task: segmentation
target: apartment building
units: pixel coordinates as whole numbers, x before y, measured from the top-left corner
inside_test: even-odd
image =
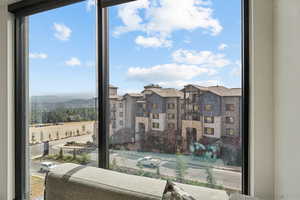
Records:
[[[142,94],[138,93],[128,93],[122,96],[122,105],[119,101],[119,106],[117,106],[117,110],[113,112],[119,113],[118,118],[116,118],[116,121],[123,122],[123,126],[117,126],[114,130],[112,137],[111,144],[113,145],[117,145],[134,144],[136,140],[135,135],[135,115],[137,107],[137,101],[143,97]]]
[[[205,87],[197,85],[186,85],[181,91],[173,88],[163,88],[158,85],[151,84],[144,87],[144,90],[140,93],[128,93],[122,96],[118,95],[118,88],[112,85],[109,88],[110,112],[110,133],[112,145],[134,144],[140,148],[143,142],[150,137],[159,138],[158,141],[166,140],[164,142],[168,141],[170,146],[177,146],[175,151],[189,151],[190,145],[204,138],[213,142],[221,139],[225,141],[234,138],[240,138],[241,88],[227,88],[223,86],[217,86]]]
[[[240,122],[241,100],[241,88],[227,88],[223,86],[218,86],[206,87],[195,85],[186,85],[182,91],[184,94],[183,112],[182,131],[183,147],[187,150],[192,143],[198,141],[204,137],[215,139],[219,139],[225,137],[240,137]]]
[[[119,130],[125,127],[125,111],[123,97],[118,95],[118,87],[116,87],[112,85],[110,85],[109,88],[109,96],[110,114],[110,136],[117,132]]]
[[[183,100],[183,93],[180,91],[173,88],[163,88],[158,85],[149,85],[144,87],[143,95],[143,99],[137,101],[137,105],[135,129],[136,134],[137,142],[144,142],[142,141],[151,137],[155,139],[156,137],[158,143],[165,140],[171,144],[167,147],[174,146],[176,142],[177,135],[179,135],[181,127],[181,123],[180,104]],[[149,140],[148,146],[152,144]]]
[[[125,127],[125,117],[124,110],[125,112],[124,105],[123,97],[119,95],[118,94],[118,87],[111,85],[109,85],[109,105],[110,111],[109,116],[110,114],[109,129],[109,136],[111,137],[119,130]],[[94,143],[97,144],[98,138],[98,122],[96,122],[94,128],[94,133],[95,137],[94,138]]]

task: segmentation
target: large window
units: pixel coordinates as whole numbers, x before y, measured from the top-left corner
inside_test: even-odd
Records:
[[[71,162],[114,170],[124,173],[174,181],[192,185],[248,193],[248,55],[247,0],[220,1],[214,0],[139,0],[120,5],[114,0],[103,1],[102,8],[90,0],[72,4],[70,0],[63,0],[53,5],[47,0],[41,0],[49,4],[30,3],[26,5],[17,3],[9,8],[17,15],[16,26],[16,96],[16,192],[22,200],[29,193],[32,199],[41,195],[44,172],[61,163]],[[159,163],[152,167],[148,167],[152,160]],[[147,163],[140,162],[147,156]]]
[[[98,131],[97,90],[96,47],[96,10],[94,6],[89,6],[86,1],[34,14],[20,20],[22,27],[17,26],[17,30],[22,28],[25,33],[22,39],[28,42],[19,52],[24,51],[25,63],[18,63],[17,70],[18,77],[17,83],[25,87],[20,92],[23,100],[18,103],[23,105],[25,116],[16,113],[18,118],[23,120],[16,123],[22,123],[22,129],[16,129],[17,135],[22,136],[23,144],[26,153],[24,174],[16,179],[23,178],[26,190],[16,199],[39,199],[43,196],[46,173],[61,163],[75,163],[83,165],[98,166],[98,152],[96,132]],[[18,40],[19,45],[23,42]],[[20,157],[17,162],[24,158]],[[22,156],[17,153],[17,157]]]
[[[229,2],[213,0],[208,1],[188,0],[140,0],[130,3],[116,6],[109,8],[109,40],[110,86],[110,90],[118,88],[117,94],[124,103],[124,127],[109,131],[112,139],[109,146],[112,169],[125,173],[148,176],[154,178],[169,179],[187,184],[199,185],[231,191],[242,191],[242,147],[241,138],[222,136],[234,136],[230,130],[234,129],[235,136],[241,135],[242,108],[241,42],[241,0],[234,0]],[[154,169],[143,163],[138,162],[145,157],[150,157],[154,160],[158,159],[162,162]],[[228,111],[236,119],[228,124]],[[143,110],[141,102],[148,106]],[[114,102],[113,98],[109,97],[110,104]],[[210,169],[208,174],[206,168]]]

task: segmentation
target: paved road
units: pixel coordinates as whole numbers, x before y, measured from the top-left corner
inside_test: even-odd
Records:
[[[241,174],[240,172],[217,169],[213,168],[212,171],[217,183],[226,187],[239,190],[241,189]],[[185,177],[187,179],[203,182],[206,182],[207,175],[206,171],[206,167],[202,167],[201,165],[196,166],[196,165],[191,166],[187,163],[187,173]],[[111,161],[114,157],[115,158],[119,166],[125,166],[130,168],[139,169],[137,166],[137,159],[129,159],[116,153],[111,155]],[[176,176],[175,172],[176,164],[175,162],[171,161],[162,161],[160,169],[160,173],[163,175],[172,176]],[[150,172],[156,173],[156,169],[153,169],[144,167],[143,170],[148,171],[152,171]]]
[[[229,188],[240,190],[241,188],[241,173],[239,172],[225,170],[217,169],[212,169],[213,174],[218,184],[222,185]],[[187,173],[185,177],[187,179],[203,182],[206,182],[207,175],[205,170],[206,169],[200,166],[198,167],[193,166],[192,168],[188,166]],[[111,155],[111,160],[115,158],[119,166],[122,166],[135,169],[140,169],[137,166],[137,160],[129,159],[125,157],[122,157],[115,153]],[[176,177],[175,170],[176,164],[172,162],[168,161],[162,161],[160,169],[160,173],[163,175],[172,176]],[[31,172],[37,175],[42,175],[44,174],[39,172],[40,166],[40,160],[33,160],[31,166]],[[156,169],[144,167],[143,170],[152,172],[156,174]],[[97,162],[94,161],[89,165],[93,166],[97,166]]]
[[[160,174],[168,176],[175,176],[176,160],[176,155],[165,154],[143,153],[139,152],[117,151],[111,151],[110,156],[111,162],[114,158],[117,162],[117,165],[135,169],[139,169],[137,166],[137,160],[142,157],[149,155],[155,157],[155,156],[159,157],[162,161],[160,168]],[[227,167],[219,163],[215,163],[212,171],[217,183],[226,187],[239,190],[241,189],[241,172],[239,172],[240,168],[236,167]],[[184,157],[187,167],[187,173],[185,177],[187,179],[204,182],[206,182],[207,175],[205,170],[207,166],[212,166],[207,164],[207,162],[198,160],[189,156]],[[78,141],[82,142],[91,141],[92,139],[90,135],[82,136],[64,139],[65,140],[54,141],[49,144],[53,147],[63,143],[71,141]],[[36,175],[43,176],[43,174],[39,172],[40,166],[40,160],[33,160],[31,163],[31,173]],[[90,153],[92,162],[90,166],[97,166],[97,159],[98,155],[97,151]],[[146,168],[146,166],[143,170],[152,172],[156,174],[156,169]],[[224,169],[228,168],[228,170]]]

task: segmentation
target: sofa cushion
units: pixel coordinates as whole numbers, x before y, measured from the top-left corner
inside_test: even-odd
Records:
[[[92,167],[82,166],[74,164],[63,164],[58,166],[47,175],[45,189],[45,199],[48,200],[161,200],[166,186],[166,181],[131,175]]]

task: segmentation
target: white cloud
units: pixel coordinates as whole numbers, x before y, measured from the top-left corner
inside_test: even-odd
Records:
[[[63,24],[54,23],[54,29],[55,31],[54,36],[58,39],[64,41],[70,40],[69,39],[71,35],[72,31],[70,28]]]
[[[87,11],[91,11],[92,7],[94,7],[96,5],[96,1],[94,0],[87,0],[86,5],[86,9]]]
[[[161,38],[153,37],[147,37],[139,36],[135,39],[135,43],[142,46],[146,48],[149,47],[156,47],[154,48],[161,47],[171,47],[172,45],[172,41]]]
[[[173,51],[172,57],[175,62],[195,65],[199,65],[203,67],[223,67],[228,65],[232,62],[229,61],[224,54],[216,54],[210,51],[198,51],[200,52],[189,50],[180,49],[174,52]]]
[[[128,93],[140,93],[141,91],[142,90],[132,88],[128,89],[130,88],[119,88],[118,92],[120,95],[124,95]]]
[[[123,25],[115,28],[114,33],[115,36],[128,32],[135,31],[144,32],[149,37],[157,37],[166,39],[171,37],[173,32],[179,30],[183,30],[192,31],[200,28],[213,35],[217,35],[221,32],[223,28],[218,20],[213,15],[213,9],[207,6],[211,5],[211,1],[191,0],[153,0],[150,4],[150,0],[140,0],[135,2],[122,5],[118,10],[118,15],[123,23]]]
[[[218,46],[218,50],[224,50],[229,46],[227,44],[223,43]]]
[[[139,12],[142,8],[143,9],[149,8],[150,2],[149,4],[148,0],[138,0],[140,1],[135,1],[130,3],[119,6],[118,11],[118,15],[119,17],[122,21],[124,25],[124,26],[118,26],[114,32],[115,35],[118,35],[123,33],[133,31],[142,30],[144,29],[142,23],[143,23],[143,19]]]
[[[48,58],[48,55],[44,53],[30,53],[29,56],[29,58],[34,59],[44,59]]]
[[[93,61],[87,61],[86,63],[85,61],[85,66],[90,67],[95,67],[95,62]]]
[[[187,80],[191,80],[191,79],[204,74],[209,75],[213,75],[217,73],[215,69],[202,68],[195,65],[173,64],[165,64],[163,65],[158,65],[150,67],[151,68],[133,67],[129,68],[128,71],[127,75],[129,79],[133,79],[138,81],[147,82],[162,82],[166,81]]]
[[[163,87],[170,87],[180,89],[187,85],[192,84],[194,84],[202,86],[208,86],[225,85],[219,80],[213,80],[197,81],[186,81],[179,80],[175,81],[171,81],[161,82],[156,83]]]
[[[232,75],[235,76],[241,77],[242,73],[241,62],[241,60],[237,60],[235,63],[237,66],[234,68],[233,69],[231,72]]]
[[[190,44],[191,42],[191,40],[189,39],[185,39],[183,42],[187,44]]]
[[[81,61],[77,58],[75,57],[70,58],[69,60],[65,61],[65,65],[70,66],[80,66],[81,65]]]

